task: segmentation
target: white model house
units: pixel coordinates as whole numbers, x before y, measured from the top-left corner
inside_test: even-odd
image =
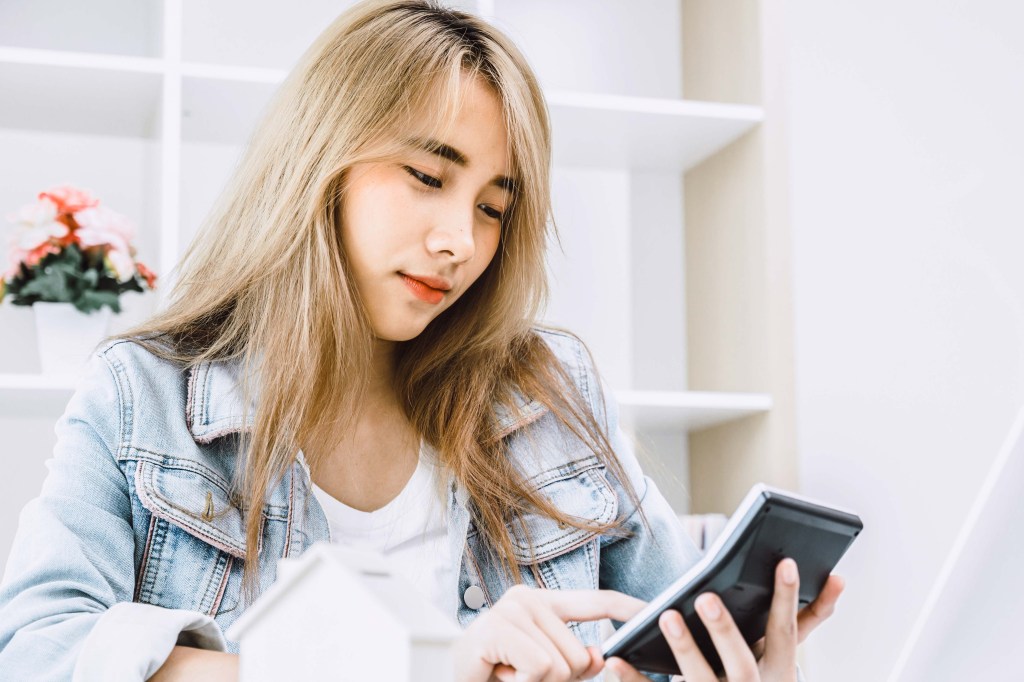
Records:
[[[279,682],[283,680],[335,680],[339,682],[362,682],[379,679],[425,682],[450,682],[454,675],[451,647],[460,631],[457,625],[391,570],[386,560],[378,555],[319,542],[300,557],[281,561],[277,581],[228,629],[227,638],[240,642],[240,682]]]

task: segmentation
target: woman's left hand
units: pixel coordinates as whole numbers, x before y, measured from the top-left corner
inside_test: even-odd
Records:
[[[799,578],[796,563],[791,559],[783,559],[776,568],[774,593],[764,638],[751,648],[747,644],[719,597],[711,593],[705,593],[696,600],[697,613],[706,627],[723,663],[727,680],[731,682],[796,682],[796,647],[819,625],[831,615],[845,584],[839,576],[830,576],[816,600],[798,612]],[[687,682],[715,682],[719,679],[703,656],[678,612],[670,609],[661,615],[659,622],[662,631],[675,656]],[[607,666],[625,682],[647,682],[647,678],[622,659],[614,657],[607,660]],[[754,656],[763,650],[763,656]]]

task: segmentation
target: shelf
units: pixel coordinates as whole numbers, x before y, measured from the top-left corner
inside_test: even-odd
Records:
[[[75,389],[77,378],[73,376],[46,376],[35,374],[0,374],[0,416],[7,418],[40,417],[54,418],[62,414]]]
[[[551,113],[553,132],[553,159],[555,164],[614,168],[618,167],[685,172],[743,135],[763,119],[763,111],[760,107],[680,100],[555,91],[547,95]]]
[[[276,85],[282,82],[288,73],[285,69],[249,67],[191,62],[181,63],[181,72],[184,77],[189,78],[230,81],[236,81],[240,83],[260,83]]]
[[[683,392],[663,391],[617,391],[615,395],[624,421],[643,428],[665,428],[695,431],[745,417],[767,412],[773,406],[770,395],[755,393],[728,393],[687,391]]]
[[[767,411],[772,407],[771,397],[764,394],[737,393],[647,391],[616,391],[623,420],[642,428],[664,428],[696,430]],[[9,374],[0,374],[0,412],[7,414],[26,401],[61,410],[73,393],[76,383],[76,376],[46,376],[35,374]]]
[[[125,72],[160,73],[164,70],[164,64],[161,60],[149,57],[126,56],[95,53],[0,46],[0,63],[67,67],[73,69],[89,69]]]
[[[559,91],[551,91],[547,96],[553,124],[553,159],[556,164],[570,166],[643,169],[684,172],[740,137],[763,119],[763,111],[760,107],[705,102]],[[244,142],[258,121],[260,112],[285,74],[283,70],[189,63],[181,66],[184,77],[183,133],[186,140],[233,144]]]
[[[17,391],[31,391],[47,393],[67,393],[69,398],[76,385],[77,377],[73,375],[59,375],[23,374],[7,373],[0,375],[0,391],[8,392]]]
[[[0,48],[0,92],[4,92],[4,105],[0,110],[0,128],[7,128],[139,138],[157,138],[162,80],[159,61],[152,59]]]

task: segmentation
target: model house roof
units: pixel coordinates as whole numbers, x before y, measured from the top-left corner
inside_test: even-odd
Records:
[[[461,632],[454,620],[446,616],[408,583],[397,575],[386,558],[375,553],[347,548],[327,543],[317,543],[299,557],[282,560],[279,564],[277,581],[228,629],[227,638],[237,641],[255,624],[271,613],[283,599],[296,598],[305,580],[316,579],[313,568],[322,567],[337,573],[338,580],[332,583],[337,589],[319,590],[317,599],[337,599],[343,604],[347,590],[363,589],[370,598],[395,618],[412,638],[420,641],[446,643],[458,636]]]

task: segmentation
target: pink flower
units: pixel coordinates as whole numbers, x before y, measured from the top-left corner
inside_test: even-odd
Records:
[[[12,278],[19,273],[20,265],[24,258],[25,253],[12,247],[8,256],[8,268],[0,278],[5,281],[12,279]]]
[[[74,217],[79,226],[75,233],[81,245],[86,248],[91,247],[109,245],[112,249],[121,251],[130,255],[134,255],[134,249],[131,244],[135,237],[135,229],[133,224],[124,216],[105,207],[93,207],[78,212]]]
[[[107,250],[104,256],[104,260],[108,270],[114,273],[119,282],[125,282],[131,279],[135,275],[136,267],[131,255],[121,250],[111,248]]]
[[[59,239],[67,236],[69,231],[67,226],[57,220],[58,214],[58,208],[51,200],[42,199],[36,203],[24,206],[16,213],[7,215],[7,219],[16,225],[12,241],[12,248],[18,248],[23,251],[30,251],[52,239]]]
[[[46,255],[60,253],[61,248],[54,244],[46,242],[28,250],[24,250],[14,246],[9,253],[9,267],[2,277],[5,280],[9,280],[18,274],[21,264],[24,264],[27,268],[31,268],[37,265]]]
[[[91,196],[88,191],[66,185],[52,188],[39,194],[40,199],[47,198],[54,202],[61,213],[75,213],[81,210],[97,206],[100,202]]]

